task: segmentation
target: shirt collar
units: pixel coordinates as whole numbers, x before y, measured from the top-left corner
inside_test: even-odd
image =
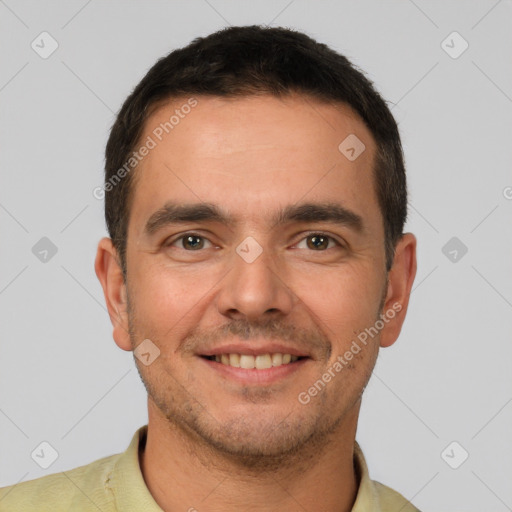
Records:
[[[137,430],[132,439],[126,451],[121,454],[110,477],[110,486],[114,493],[114,497],[117,511],[129,511],[162,512],[162,510],[158,505],[149,491],[145,482],[140,468],[139,459],[139,451],[144,448],[146,442],[147,428],[146,424]]]
[[[356,473],[356,477],[359,483],[358,493],[351,512],[381,512],[381,507],[379,503],[379,498],[377,490],[373,482],[370,478],[368,469],[365,458],[359,444],[355,441],[354,452],[354,465]]]

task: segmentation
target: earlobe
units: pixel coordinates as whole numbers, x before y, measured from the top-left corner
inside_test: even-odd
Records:
[[[386,298],[382,313],[388,320],[385,327],[381,332],[380,339],[380,347],[386,347],[391,346],[397,339],[400,333],[406,314],[412,287],[416,274],[417,267],[416,250],[417,241],[415,236],[411,233],[405,233],[397,244],[392,268],[390,269],[388,277],[388,286]]]
[[[113,337],[117,345],[122,349],[128,351],[132,350],[129,332],[126,285],[124,281],[123,272],[118,260],[117,252],[110,238],[106,237],[99,241],[95,263],[95,271],[103,289],[105,299],[108,311],[113,327]]]

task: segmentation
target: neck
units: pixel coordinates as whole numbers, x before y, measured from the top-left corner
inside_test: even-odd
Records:
[[[223,454],[195,439],[161,415],[153,403],[149,401],[149,418],[146,445],[139,455],[141,470],[148,489],[157,503],[165,512],[184,511],[220,511],[227,512],[243,510],[248,512],[273,511],[321,510],[328,512],[350,512],[356,497],[358,485],[353,463],[355,437],[359,404],[355,413],[341,423],[328,441],[322,446],[305,447],[299,458],[268,466],[267,470],[253,465],[249,466]]]

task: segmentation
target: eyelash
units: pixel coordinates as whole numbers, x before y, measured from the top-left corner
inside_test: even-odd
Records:
[[[346,247],[340,242],[332,236],[326,233],[319,231],[313,231],[306,234],[295,245],[312,236],[317,235],[328,238],[329,240],[334,242],[340,249]],[[171,247],[175,243],[186,238],[187,237],[192,236],[207,240],[212,243],[208,238],[204,236],[194,232],[188,232],[183,234],[167,243],[163,244],[167,247]],[[199,252],[202,250],[200,249],[196,251],[192,250],[187,250],[182,247],[180,248],[188,252]],[[312,250],[312,252],[323,252],[327,250],[327,249],[317,251]],[[327,248],[332,250],[332,248]]]

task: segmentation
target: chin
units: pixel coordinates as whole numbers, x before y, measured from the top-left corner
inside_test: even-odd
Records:
[[[327,444],[339,423],[339,419],[298,415],[296,411],[278,418],[274,415],[252,413],[232,419],[217,421],[203,412],[200,416],[190,415],[177,421],[176,415],[169,419],[193,436],[195,442],[199,440],[207,452],[213,452],[222,459],[231,461],[235,465],[243,467],[247,470],[268,471],[280,469],[286,466],[295,467],[297,463],[307,461]]]

